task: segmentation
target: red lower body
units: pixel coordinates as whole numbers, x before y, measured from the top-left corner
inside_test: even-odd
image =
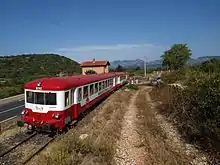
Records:
[[[46,113],[40,113],[32,112],[32,110],[26,108],[25,110],[27,113],[21,117],[22,121],[27,124],[32,126],[33,127],[42,128],[53,129],[57,129],[61,130],[65,128],[65,126],[72,122],[72,121],[77,119],[81,113],[87,110],[108,96],[114,91],[125,84],[126,83],[124,83],[116,86],[105,92],[93,100],[89,101],[88,103],[83,106],[82,106],[79,104],[75,104],[69,108],[63,111],[49,111]],[[60,118],[53,118],[53,114],[59,114]]]

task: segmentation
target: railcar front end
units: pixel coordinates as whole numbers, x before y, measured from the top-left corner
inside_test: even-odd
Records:
[[[68,114],[68,109],[66,110],[63,109],[64,105],[62,104],[65,102],[63,98],[64,92],[60,91],[49,91],[29,90],[25,89],[25,107],[21,114],[21,118],[22,122],[26,125],[28,129],[35,130],[52,131],[56,130],[60,130],[60,131],[65,127],[65,123],[66,117]]]

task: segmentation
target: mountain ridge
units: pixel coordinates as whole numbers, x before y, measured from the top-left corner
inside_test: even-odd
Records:
[[[110,64],[110,68],[115,68],[119,65],[123,66],[121,67],[130,68],[134,68],[138,67],[143,68],[144,64],[144,61],[140,59],[137,59],[133,60],[119,60],[111,61]],[[193,65],[199,64],[205,61],[213,59],[220,59],[220,56],[202,56],[200,57],[194,58],[190,58],[187,62],[188,64]],[[150,68],[154,68],[161,67],[162,63],[162,60],[155,60],[147,62],[146,63],[147,67]]]

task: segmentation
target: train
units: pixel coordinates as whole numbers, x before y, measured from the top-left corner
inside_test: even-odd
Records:
[[[80,75],[60,77],[54,77],[37,79],[24,84],[25,106],[21,114],[21,119],[16,123],[21,127],[25,127],[29,130],[56,132],[62,132],[66,130],[72,123],[78,119],[81,113],[89,109],[95,105],[115,91],[127,83],[128,74],[124,72],[110,72],[108,73],[96,74],[84,75]]]

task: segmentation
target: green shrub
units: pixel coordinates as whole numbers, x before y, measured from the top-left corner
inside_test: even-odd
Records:
[[[205,147],[212,146],[210,147],[215,147],[214,143],[220,140],[220,131],[219,127],[220,119],[220,72],[216,71],[211,73],[206,71],[210,69],[203,66],[198,66],[198,67],[183,69],[174,72],[164,78],[168,82],[180,81],[188,87],[184,89],[173,90],[171,103],[173,109],[168,111],[167,112],[171,119],[177,121],[179,128],[181,132],[188,140],[192,141],[198,141],[203,143],[206,138]],[[214,66],[210,64],[212,71],[215,71]],[[206,143],[209,142],[209,145]]]
[[[127,89],[136,90],[140,89],[139,88],[137,85],[133,84],[129,84],[125,86]]]

